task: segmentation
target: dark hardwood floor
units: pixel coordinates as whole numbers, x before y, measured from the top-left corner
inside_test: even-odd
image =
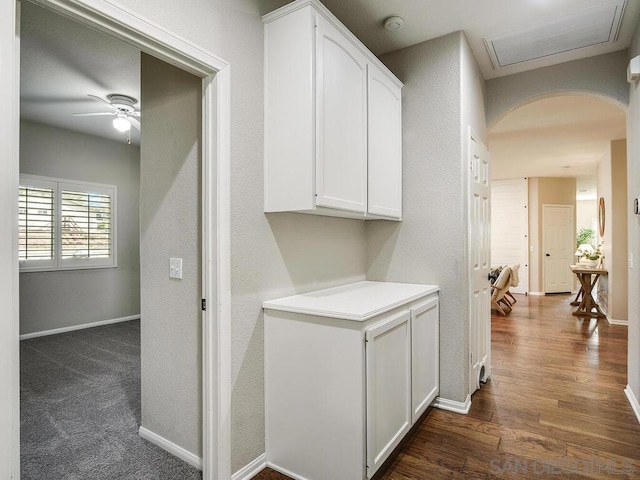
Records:
[[[385,470],[375,478],[382,480],[446,479],[640,479],[640,426],[623,392],[627,382],[627,327],[609,325],[606,320],[582,319],[572,316],[571,295],[529,297],[518,295],[513,311],[507,317],[492,315],[492,379],[473,395],[470,414],[462,415],[437,409],[429,410]],[[266,468],[254,478],[261,480],[285,480],[289,478]]]

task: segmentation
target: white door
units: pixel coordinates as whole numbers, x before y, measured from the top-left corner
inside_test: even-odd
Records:
[[[402,213],[402,110],[401,88],[391,81],[381,70],[370,64],[368,68],[368,114],[369,118],[368,129],[368,213],[400,218]]]
[[[469,228],[470,314],[469,395],[478,389],[481,373],[483,382],[490,376],[490,343],[491,327],[490,304],[490,283],[488,277],[490,270],[490,214],[489,157],[487,149],[480,141],[474,132],[470,130],[469,139]]]
[[[412,365],[412,424],[416,422],[436,397],[439,391],[439,310],[438,297],[434,297],[411,309]]]
[[[366,399],[367,411],[366,415],[367,435],[367,477],[371,478],[411,427],[411,345],[410,312],[405,311],[367,329],[366,334]]]
[[[544,204],[543,209],[543,253],[544,293],[553,293],[571,292],[573,285],[570,267],[573,257],[575,242],[575,231],[573,219],[573,205],[550,205]]]
[[[367,137],[366,58],[334,27],[322,16],[317,15],[316,61],[317,71],[316,75],[317,105],[316,119],[317,139],[316,184],[316,205],[366,213],[367,205]]]

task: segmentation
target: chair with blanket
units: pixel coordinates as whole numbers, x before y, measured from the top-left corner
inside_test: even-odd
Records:
[[[515,264],[508,267],[511,269],[511,274],[510,278],[509,287],[517,287],[519,284],[519,272],[520,264]],[[511,293],[508,288],[505,294],[505,298],[511,307],[516,303],[516,299]]]
[[[504,298],[511,285],[511,268],[507,266],[503,268],[496,280],[492,285],[491,303],[491,307],[503,315],[505,315],[511,311],[511,304]]]

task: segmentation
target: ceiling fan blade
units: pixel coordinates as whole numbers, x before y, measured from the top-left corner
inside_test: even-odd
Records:
[[[72,116],[114,116],[118,113],[114,112],[94,112],[90,113],[73,113]]]
[[[110,102],[96,95],[90,94],[88,94],[88,96],[100,101],[104,103],[113,109],[116,109]]]
[[[129,112],[128,116],[132,116],[138,118],[142,117],[141,116],[141,112],[139,111],[134,111],[130,113]]]
[[[141,125],[139,121],[131,116],[128,116],[127,119],[131,124],[133,127],[139,131],[141,130]]]

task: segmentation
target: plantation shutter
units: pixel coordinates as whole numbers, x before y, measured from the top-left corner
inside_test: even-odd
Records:
[[[93,193],[83,191],[63,190],[61,192],[61,260],[84,258],[88,259],[109,258],[112,251],[111,219],[112,213],[112,205],[111,196],[107,194]]]
[[[74,181],[24,174],[20,176],[19,197],[19,249],[20,271],[47,271],[77,269],[117,267],[116,222],[117,186]]]
[[[19,186],[19,260],[23,262],[30,261],[53,261],[55,257],[55,186]]]

